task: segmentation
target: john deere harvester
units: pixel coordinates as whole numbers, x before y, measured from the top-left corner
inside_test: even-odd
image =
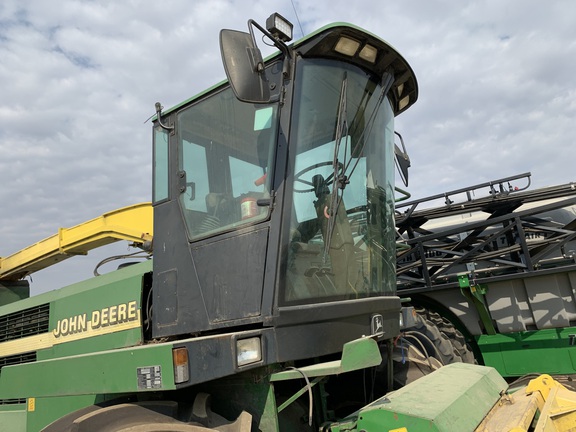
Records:
[[[153,203],[118,210],[67,230],[0,261],[0,431],[103,432],[334,430],[345,431],[501,430],[500,416],[515,427],[529,427],[536,413],[549,425],[573,416],[564,388],[547,376],[527,389],[508,394],[508,384],[491,368],[466,364],[450,365],[392,393],[396,347],[401,327],[410,326],[414,316],[396,294],[396,255],[394,155],[406,176],[407,154],[394,143],[394,118],[415,103],[419,92],[412,69],[396,50],[379,38],[352,25],[333,23],[290,45],[292,25],[275,13],[263,27],[251,19],[248,32],[222,30],[220,39],[227,80],[168,110],[157,104],[153,130]],[[147,260],[45,294],[28,297],[27,274],[116,239],[128,240],[145,251]],[[265,61],[259,52],[255,32],[280,50]]]

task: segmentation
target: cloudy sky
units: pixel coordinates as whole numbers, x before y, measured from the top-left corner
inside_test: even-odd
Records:
[[[245,30],[248,18],[262,23],[274,11],[294,22],[297,38],[333,21],[349,21],[382,37],[398,49],[417,72],[420,94],[418,103],[397,119],[397,129],[405,138],[412,162],[409,190],[415,198],[528,171],[532,172],[534,187],[575,181],[573,148],[576,126],[576,11],[575,1],[497,0],[447,1],[417,0],[314,0],[278,0],[274,2],[238,0],[95,1],[87,0],[1,0],[0,11],[0,256],[4,256],[57,232],[58,227],[68,227],[129,204],[151,200],[151,124],[143,122],[153,114],[156,100],[169,108],[224,78],[217,37],[221,27]],[[32,275],[32,293],[47,291],[90,276],[94,264],[107,254],[127,252],[126,244],[74,259]]]

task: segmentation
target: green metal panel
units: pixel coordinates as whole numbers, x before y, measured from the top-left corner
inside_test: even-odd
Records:
[[[4,367],[0,376],[0,399],[6,399],[91,394],[129,393],[152,390],[170,390],[175,388],[173,371],[172,344],[157,344],[138,347],[36,362]],[[152,366],[160,366],[161,381],[156,384],[148,382],[152,387],[139,387],[138,369]]]
[[[75,284],[54,292],[48,298],[52,305],[50,327],[55,330],[57,321],[85,313],[90,314],[94,311],[98,311],[115,304],[136,300],[140,305],[140,300],[142,285],[142,274],[152,270],[151,261],[126,267],[120,270],[113,272]]]
[[[281,381],[286,380],[301,379],[303,374],[308,377],[313,377],[333,375],[366,368],[377,366],[382,363],[382,359],[378,345],[375,340],[369,337],[364,337],[346,343],[343,348],[341,359],[324,363],[315,364],[298,368],[298,370],[288,370],[272,374],[270,381]]]
[[[26,431],[26,423],[27,419],[26,414],[26,404],[19,404],[15,405],[10,405],[0,406],[0,432],[13,432]]]
[[[26,337],[18,338],[0,343],[0,355],[9,356],[36,351],[38,360],[43,360],[60,357],[138,345],[142,342],[141,319],[141,304],[143,275],[151,270],[151,263],[148,262],[127,267],[123,269],[48,293],[0,307],[0,314],[7,314],[48,304],[50,311],[47,333],[32,333]]]
[[[56,345],[48,349],[38,351],[37,356],[37,360],[46,360],[60,357],[64,357],[94,352],[98,352],[113,349],[139,345],[142,340],[142,335],[141,328],[135,328],[114,333],[93,337],[83,339],[75,341]]]
[[[28,411],[27,420],[27,429],[21,429],[30,432],[37,432],[54,421],[72,412],[74,412],[83,408],[103,401],[103,398],[95,395],[86,395],[82,396],[70,396],[50,398],[36,398],[34,402],[35,407],[33,411]],[[19,431],[19,429],[15,429],[13,432]]]
[[[137,347],[142,341],[140,306],[142,293],[143,275],[152,270],[152,263],[148,261],[24,300],[0,306],[0,314],[7,314],[45,304],[50,304],[49,332],[6,342],[0,345],[0,351],[12,355],[36,350],[38,362],[4,367],[0,376],[0,399],[23,399],[34,402],[35,409],[28,411],[26,404],[0,406],[0,430],[19,431],[37,431],[52,421],[70,412],[124,392],[147,391],[138,387],[137,367],[159,366],[162,374],[162,389],[174,389],[172,365],[171,345],[121,349],[127,347]],[[60,334],[63,327],[69,329],[65,334]],[[119,312],[125,315],[125,319],[119,318]]]
[[[455,363],[442,368],[384,397],[362,409],[350,419],[345,419],[341,427],[334,428],[335,431],[348,430],[345,425],[356,425],[354,430],[365,431],[385,431],[406,428],[407,431],[427,431],[432,432],[473,431],[500,398],[500,392],[507,389],[507,384],[493,368],[460,363]]]
[[[569,328],[548,329],[542,330],[492,335],[481,335],[476,339],[483,356],[485,364],[495,368],[504,376],[520,376],[531,373],[564,374],[576,374],[576,347],[570,335],[576,335],[576,327]]]
[[[74,294],[80,294],[102,286],[111,284],[122,281],[133,276],[139,275],[152,270],[152,259],[141,263],[137,264],[115,271],[61,288],[57,290],[51,291],[28,298],[16,303],[0,306],[0,315],[3,315],[30,307],[52,302]]]
[[[27,281],[0,281],[0,306],[15,302],[25,298],[29,297],[29,285]]]
[[[228,419],[237,418],[243,410],[250,412],[253,416],[253,420],[258,426],[257,431],[279,431],[274,388],[269,381],[270,373],[278,368],[266,366],[232,375],[202,384],[197,390],[211,394],[211,409]],[[285,428],[283,424],[283,430],[290,430]]]

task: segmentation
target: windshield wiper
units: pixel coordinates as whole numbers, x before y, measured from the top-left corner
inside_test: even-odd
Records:
[[[325,208],[325,215],[328,220],[328,225],[326,231],[325,245],[323,257],[324,263],[327,259],[336,223],[336,219],[342,200],[344,190],[349,183],[350,179],[361,158],[357,157],[355,162],[348,174],[346,174],[352,161],[352,157],[347,162],[346,158],[349,136],[349,130],[347,110],[347,92],[348,80],[346,71],[342,80],[337,115],[337,120],[335,136],[335,143],[333,155],[333,169],[332,180],[333,184],[329,208]],[[390,73],[384,73],[381,82],[381,91],[375,105],[358,138],[359,146],[359,150],[354,152],[360,155],[363,153],[366,142],[366,137],[369,136],[376,119],[379,109],[386,95],[390,89],[394,81],[394,76]],[[362,99],[358,105],[358,111],[355,116],[355,120],[359,117],[364,117],[365,108],[368,104],[368,100],[363,100],[373,94],[368,88],[364,91]],[[338,158],[343,137],[345,137],[344,161],[340,162]],[[367,87],[374,85],[372,80],[368,80]]]
[[[345,174],[345,161],[341,164],[338,159],[342,137],[346,136],[346,147],[348,143],[347,101],[347,74],[345,71],[341,86],[337,115],[337,119],[335,135],[335,142],[332,165],[333,169],[332,179],[333,185],[331,195],[329,208],[325,208],[324,214],[327,218],[327,225],[323,261],[326,262],[329,252],[331,241],[336,223],[336,218],[339,206],[342,200],[342,194],[348,180]],[[346,157],[346,150],[343,157]],[[341,166],[342,168],[341,173],[339,167]]]

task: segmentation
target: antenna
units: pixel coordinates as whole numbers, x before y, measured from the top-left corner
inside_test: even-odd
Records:
[[[302,36],[303,38],[304,36],[304,34],[302,26],[295,6],[294,0],[291,0],[291,3],[293,7],[296,17],[300,29]]]

